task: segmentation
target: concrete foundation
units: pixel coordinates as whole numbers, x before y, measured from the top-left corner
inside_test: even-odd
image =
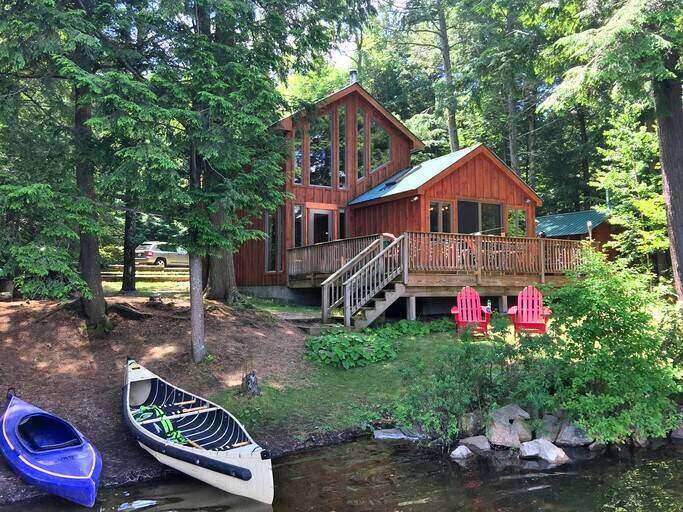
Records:
[[[249,286],[239,287],[240,292],[256,297],[263,298],[269,298],[283,300],[300,305],[311,306],[320,306],[321,302],[321,291],[319,288],[299,289],[295,289],[284,286]]]

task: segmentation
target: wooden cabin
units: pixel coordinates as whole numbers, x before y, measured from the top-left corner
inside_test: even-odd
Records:
[[[356,82],[317,102],[312,112],[302,111],[281,120],[278,128],[283,131],[291,150],[285,165],[286,190],[292,197],[279,210],[254,221],[254,226],[267,234],[267,240],[246,242],[235,257],[237,284],[251,294],[289,298],[305,290],[320,296],[323,320],[336,308],[344,309],[346,325],[367,326],[398,299],[406,298],[408,317],[415,317],[416,297],[451,297],[464,285],[477,286],[482,294],[497,295],[505,299],[529,283],[560,275],[577,260],[577,243],[535,238],[535,208],[541,205],[540,197],[485,145],[475,145],[411,166],[411,154],[424,148],[423,143]]]

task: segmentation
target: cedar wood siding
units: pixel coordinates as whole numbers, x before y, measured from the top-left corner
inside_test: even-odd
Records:
[[[332,163],[332,187],[309,186],[308,181],[309,153],[305,150],[303,157],[303,185],[293,185],[291,151],[283,169],[287,176],[286,189],[294,198],[287,200],[284,206],[284,224],[283,234],[285,246],[282,256],[282,272],[265,273],[265,243],[261,240],[253,240],[245,243],[235,255],[235,271],[238,286],[287,285],[286,262],[286,249],[293,247],[293,205],[301,205],[308,209],[334,210],[333,239],[338,239],[338,208],[346,208],[347,237],[354,236],[356,220],[346,205],[353,198],[378,184],[399,170],[410,165],[410,155],[414,143],[403,133],[385,119],[384,115],[358,93],[352,92],[337,101],[327,104],[317,112],[322,115],[332,112],[334,117],[332,133],[333,148]],[[366,111],[366,162],[369,157],[369,128],[373,119],[387,130],[391,139],[391,158],[389,163],[373,171],[368,170],[363,180],[357,181],[356,111],[359,105]],[[341,105],[346,105],[347,115],[346,173],[347,186],[342,189],[337,186],[337,164],[339,160],[337,153],[337,108]],[[308,213],[304,217],[304,230],[305,243],[308,243]],[[308,146],[308,133],[303,129],[303,148]],[[262,218],[254,222],[254,227],[263,229]],[[294,133],[293,129],[287,136],[287,142],[290,143]]]
[[[431,201],[453,201],[453,227],[457,228],[457,199],[503,204],[503,231],[507,233],[507,208],[512,207],[526,210],[527,220],[527,236],[535,237],[535,207],[537,203],[519,182],[509,176],[501,168],[495,157],[490,156],[485,148],[473,152],[471,159],[466,157],[460,162],[456,162],[450,170],[445,171],[431,183],[427,183],[423,190],[419,190],[407,196],[394,199],[390,197],[383,201],[353,207],[354,228],[353,235],[357,236],[375,233],[379,231],[387,231],[397,235],[404,231],[429,231],[429,205]],[[417,196],[419,200],[411,200]]]

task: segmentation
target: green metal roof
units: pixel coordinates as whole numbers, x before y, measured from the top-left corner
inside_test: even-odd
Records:
[[[592,228],[596,228],[606,220],[607,214],[592,210],[583,211],[546,215],[537,218],[535,231],[538,236],[543,231],[547,237],[558,237],[574,235],[583,235],[588,233],[587,221],[592,221]]]
[[[392,176],[388,178],[383,182],[350,201],[349,205],[357,204],[381,198],[383,198],[415,190],[457,162],[479,146],[479,144],[420,163],[417,165],[400,170]]]

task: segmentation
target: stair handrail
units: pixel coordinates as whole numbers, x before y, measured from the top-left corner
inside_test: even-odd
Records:
[[[406,237],[405,233],[396,238],[343,283],[344,297],[344,322],[347,327],[351,327],[351,317],[370,300],[389,284],[397,276],[404,274],[406,247]],[[393,263],[390,257],[386,257],[393,251],[395,257]]]
[[[332,309],[341,304],[344,298],[343,293],[343,283],[349,276],[353,274],[366,263],[359,263],[372,252],[381,247],[386,235],[381,233],[378,238],[372,242],[365,248],[322,282],[322,322],[326,324],[331,315]]]

